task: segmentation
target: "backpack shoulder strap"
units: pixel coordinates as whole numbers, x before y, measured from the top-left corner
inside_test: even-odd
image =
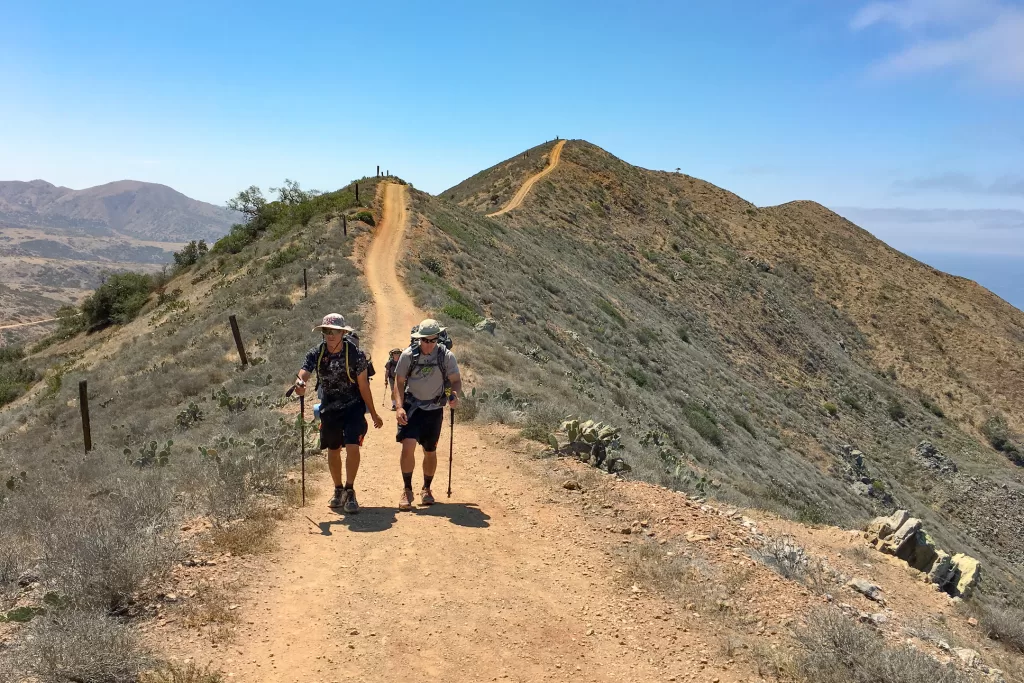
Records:
[[[317,376],[315,387],[315,389],[318,389],[320,384],[320,371],[321,363],[326,351],[326,342],[321,342],[315,369]]]

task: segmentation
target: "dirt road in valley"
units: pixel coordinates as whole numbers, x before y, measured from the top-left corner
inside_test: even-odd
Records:
[[[501,215],[520,206],[528,193],[535,183],[551,172],[558,165],[562,149],[566,141],[564,140],[559,140],[552,149],[550,153],[548,164],[542,171],[532,176],[526,180],[511,200],[500,210],[487,215],[490,217]]]

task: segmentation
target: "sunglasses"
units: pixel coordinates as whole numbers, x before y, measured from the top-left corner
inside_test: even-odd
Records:
[[[421,343],[435,343],[438,341],[438,337],[432,337],[428,338],[421,338]]]

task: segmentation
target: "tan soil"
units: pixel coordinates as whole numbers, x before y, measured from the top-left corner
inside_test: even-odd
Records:
[[[545,176],[552,172],[559,162],[562,150],[566,140],[559,140],[552,149],[549,159],[548,165],[540,172],[532,176],[525,181],[522,186],[509,202],[500,210],[487,215],[490,217],[501,215],[518,207],[521,205],[533,185]]]

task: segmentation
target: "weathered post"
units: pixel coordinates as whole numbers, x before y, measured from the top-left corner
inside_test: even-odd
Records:
[[[229,318],[232,331],[236,345],[241,361],[243,368],[247,367],[248,362],[235,315],[233,313]]]
[[[79,383],[80,405],[84,442],[84,450],[87,454],[91,449],[91,430],[88,405],[87,380],[81,380]]]
[[[354,183],[355,189],[355,197],[357,204],[359,201],[359,188],[358,183]]]
[[[307,273],[307,269],[303,267],[303,276],[304,294],[304,298],[308,297],[308,288]]]
[[[378,178],[380,177],[380,169],[379,165],[377,165],[377,169],[376,173]]]
[[[343,232],[344,236],[347,236],[347,217],[343,215]]]

